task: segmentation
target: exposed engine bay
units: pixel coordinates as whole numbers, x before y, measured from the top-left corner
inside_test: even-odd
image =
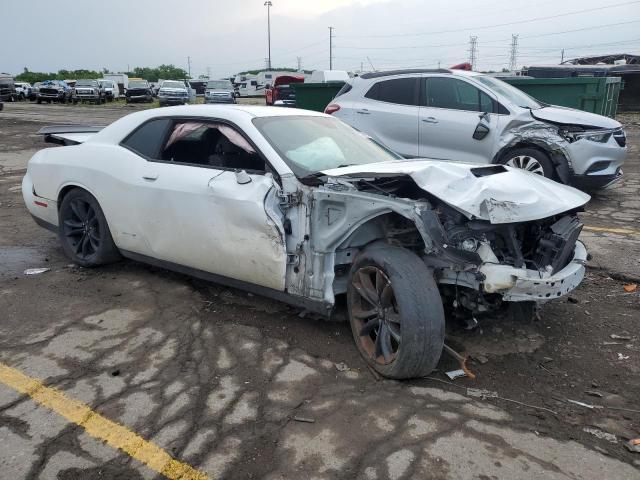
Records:
[[[576,214],[583,209],[580,200],[558,213],[557,204],[552,214],[539,218],[516,221],[517,214],[523,203],[532,201],[525,192],[512,202],[483,196],[482,190],[497,191],[495,178],[503,175],[508,183],[509,168],[497,165],[466,168],[467,174],[479,183],[471,186],[468,178],[458,179],[466,191],[453,193],[457,196],[466,195],[467,204],[475,209],[476,215],[444,200],[420,186],[411,173],[349,174],[336,178],[326,177],[320,190],[332,190],[331,200],[332,206],[326,213],[330,219],[332,209],[337,213],[339,197],[365,196],[412,207],[413,215],[404,214],[401,209],[395,210],[401,215],[387,214],[378,216],[371,220],[366,232],[354,235],[336,249],[335,281],[336,293],[340,293],[340,279],[346,275],[351,257],[344,254],[375,239],[380,239],[412,250],[422,257],[437,279],[445,306],[461,317],[491,312],[504,307],[506,302],[525,302],[531,304],[564,295],[577,286],[583,278],[586,251],[578,239],[583,226]],[[499,218],[497,208],[504,208],[507,212]],[[549,181],[550,187],[568,188]],[[324,208],[321,197],[316,206]],[[492,216],[487,208],[494,208]],[[470,194],[479,196],[471,200]]]

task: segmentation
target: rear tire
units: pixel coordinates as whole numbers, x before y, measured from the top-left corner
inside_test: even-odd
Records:
[[[355,342],[360,353],[368,364],[383,376],[396,379],[401,379],[425,376],[432,372],[439,361],[443,348],[445,332],[445,319],[442,301],[433,275],[418,256],[409,250],[379,242],[368,246],[356,257],[349,275],[347,298],[349,318]]]
[[[62,200],[59,211],[59,237],[65,254],[75,263],[84,267],[93,267],[114,262],[120,260],[121,256],[112,238],[106,219],[98,202],[90,193],[79,188],[75,188],[67,193]]]
[[[515,168],[517,168],[552,179],[557,177],[555,167],[548,155],[541,151],[533,148],[518,148],[508,152],[500,159],[499,163]]]

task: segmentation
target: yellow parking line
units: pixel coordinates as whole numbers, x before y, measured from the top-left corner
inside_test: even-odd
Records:
[[[107,443],[108,445],[121,450],[133,458],[145,464],[153,470],[172,480],[208,480],[207,475],[186,464],[172,458],[168,453],[158,446],[144,439],[127,428],[102,416],[83,403],[69,397],[55,388],[45,386],[38,380],[28,376],[19,371],[0,362],[0,382],[21,393],[29,396],[32,400],[62,416],[71,422],[83,427],[88,434]]]
[[[583,226],[583,230],[594,232],[615,233],[613,234],[631,235],[640,236],[640,230],[619,228],[600,227],[590,226]]]

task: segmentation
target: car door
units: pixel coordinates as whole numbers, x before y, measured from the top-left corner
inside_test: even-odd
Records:
[[[270,201],[276,194],[276,185],[270,173],[213,166],[202,162],[203,158],[197,149],[198,139],[178,157],[172,158],[164,155],[174,130],[181,122],[171,124],[163,145],[153,158],[148,157],[144,166],[134,181],[136,192],[135,214],[149,252],[157,259],[218,275],[282,291],[285,285],[286,254],[280,220],[265,210],[265,201]]]
[[[462,161],[474,163],[487,163],[491,162],[497,140],[500,117],[494,111],[496,102],[486,93],[467,81],[449,76],[424,75],[420,91],[419,136],[419,155],[422,157]],[[478,135],[475,129],[481,129],[483,134]]]
[[[420,109],[418,102],[418,95],[419,77],[410,76],[406,77],[379,80],[368,89],[360,100],[353,103],[349,123],[359,130],[368,134],[392,150],[406,157],[416,157],[418,153],[418,120]]]

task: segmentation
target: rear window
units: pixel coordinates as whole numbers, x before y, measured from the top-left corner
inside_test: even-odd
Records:
[[[372,86],[364,97],[389,103],[404,105],[417,105],[417,101],[416,88],[418,83],[417,78],[401,78],[388,80],[378,82]]]
[[[345,83],[335,96],[334,98],[338,98],[338,97],[347,93],[352,90],[352,85],[348,83]]]
[[[144,157],[154,159],[158,158],[161,145],[162,144],[170,122],[168,118],[162,118],[149,121],[138,128],[123,141],[122,145]]]

